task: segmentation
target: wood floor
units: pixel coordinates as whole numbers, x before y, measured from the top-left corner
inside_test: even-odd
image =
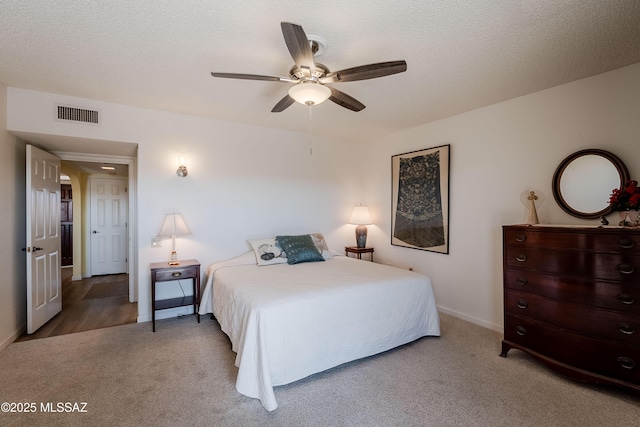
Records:
[[[137,322],[137,303],[130,303],[127,295],[109,296],[108,284],[114,285],[119,282],[122,287],[123,281],[128,282],[128,275],[126,274],[93,277],[76,281],[71,281],[72,273],[72,268],[62,268],[62,300],[63,310],[33,334],[20,337],[17,341],[23,341],[43,338],[132,323]]]

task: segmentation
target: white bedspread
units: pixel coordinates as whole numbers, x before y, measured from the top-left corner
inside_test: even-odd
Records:
[[[293,265],[283,264],[258,267],[252,252],[231,260],[211,265],[206,272],[206,285],[201,298],[200,314],[213,313],[231,342],[233,351],[237,353],[236,365],[239,369],[236,387],[241,394],[258,399],[269,412],[277,408],[273,387],[290,383],[349,361],[377,354],[425,336],[440,336],[439,320],[430,279],[421,274],[388,266],[341,256],[334,257],[326,261]]]

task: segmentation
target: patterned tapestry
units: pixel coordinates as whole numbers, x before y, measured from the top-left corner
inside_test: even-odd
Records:
[[[395,245],[447,254],[449,253],[449,159],[450,145],[441,146],[392,156],[392,217],[391,244]]]
[[[400,160],[397,208],[396,212],[394,236],[408,244],[422,248],[444,245],[445,241],[443,222],[442,203],[440,191],[440,159],[439,152]]]

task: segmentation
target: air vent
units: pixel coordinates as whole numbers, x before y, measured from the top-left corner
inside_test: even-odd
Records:
[[[95,124],[99,124],[99,111],[94,110],[90,110],[72,107],[62,106],[58,105],[57,108],[57,118],[60,120],[65,120],[78,122]]]

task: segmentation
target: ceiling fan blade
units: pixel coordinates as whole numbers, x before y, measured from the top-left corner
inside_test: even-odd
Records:
[[[406,71],[407,67],[406,61],[402,60],[398,61],[394,61],[384,62],[355,67],[330,73],[326,76],[320,79],[320,82],[324,84],[326,83],[345,82],[363,80],[381,77]]]
[[[362,110],[366,107],[361,102],[350,96],[345,93],[331,87],[331,95],[329,98],[331,101],[343,107],[351,110],[357,112]]]
[[[306,68],[310,70],[314,68],[313,52],[307,37],[302,27],[299,25],[287,22],[281,22],[281,26],[286,45],[296,65],[301,68]]]
[[[284,98],[283,98],[275,105],[271,111],[272,112],[281,112],[290,106],[296,101],[287,94]]]
[[[292,82],[297,81],[287,77],[282,77],[259,75],[248,74],[232,73],[226,73],[211,72],[212,77],[226,78],[241,79],[252,80],[271,81]]]

